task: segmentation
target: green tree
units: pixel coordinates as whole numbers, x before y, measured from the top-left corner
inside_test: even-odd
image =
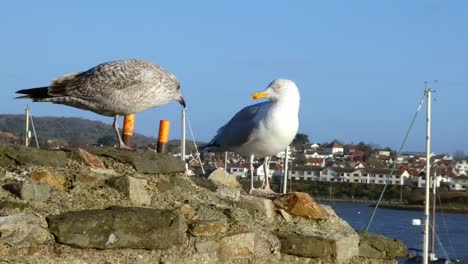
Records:
[[[466,156],[463,150],[456,150],[454,154],[453,155],[454,159],[457,160],[462,160],[466,158]]]
[[[293,140],[292,144],[296,146],[301,146],[306,144],[310,144],[309,139],[307,134],[299,133],[298,132]]]

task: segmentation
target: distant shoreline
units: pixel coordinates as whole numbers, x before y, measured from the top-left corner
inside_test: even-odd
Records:
[[[395,201],[395,202],[382,201],[379,207],[381,208],[401,210],[412,211],[424,211],[424,205],[414,205],[402,204]],[[317,196],[316,200],[320,202],[328,202],[351,203],[359,203],[368,204],[373,207],[378,201],[368,200],[348,199],[318,198]],[[444,207],[436,208],[436,212],[455,213],[464,214],[468,214],[468,208],[459,208],[443,206]]]

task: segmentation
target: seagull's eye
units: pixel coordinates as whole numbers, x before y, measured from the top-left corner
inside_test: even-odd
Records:
[[[276,85],[272,88],[277,91],[280,90],[280,85]]]

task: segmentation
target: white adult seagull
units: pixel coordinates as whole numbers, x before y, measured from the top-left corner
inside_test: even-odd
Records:
[[[284,79],[277,79],[272,81],[264,91],[254,93],[251,98],[256,99],[266,98],[268,101],[248,106],[237,112],[231,120],[217,131],[217,135],[206,145],[202,147],[203,150],[219,152],[224,151],[232,151],[244,156],[250,156],[250,166],[251,186],[250,193],[255,192],[253,184],[253,163],[254,157],[264,158],[264,171],[265,179],[262,187],[264,192],[269,193],[274,193],[270,188],[268,176],[269,174],[269,164],[270,156],[277,154],[286,148],[292,141],[297,133],[299,124],[298,117],[300,101],[300,96],[299,91],[296,85],[293,81]]]

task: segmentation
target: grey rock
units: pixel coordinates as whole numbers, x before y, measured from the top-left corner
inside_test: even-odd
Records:
[[[114,177],[109,179],[105,181],[107,185],[114,188],[123,193],[127,196],[134,205],[147,205],[151,204],[151,197],[147,190],[147,179],[140,179],[129,176],[120,176],[118,177]]]
[[[3,200],[5,201],[0,201],[0,210],[6,210],[17,209],[15,208],[21,209],[28,208],[29,206],[27,203],[11,201]]]
[[[45,220],[37,216],[26,214],[15,214],[17,215],[0,216],[0,243],[21,248],[28,247],[40,244],[46,242],[49,236],[49,233],[47,229],[47,224]]]
[[[255,256],[259,257],[263,257],[268,256],[272,254],[272,246],[270,242],[266,239],[258,235],[256,235],[255,238],[255,243],[254,248]]]
[[[227,222],[227,217],[221,211],[214,208],[210,206],[205,205],[201,205],[198,209],[193,219],[198,220],[216,220],[220,221]]]
[[[358,233],[360,238],[359,249],[359,255],[363,257],[379,258],[386,259],[393,259],[405,256],[407,249],[401,240],[393,239],[376,234],[360,231]]]
[[[40,184],[34,183],[30,181],[27,181],[20,185],[19,195],[21,199],[28,201],[43,202],[47,201],[50,197],[50,194],[51,188],[49,185],[45,184]]]
[[[222,238],[220,245],[220,258],[225,259],[252,258],[255,253],[255,237],[256,237],[255,233],[242,233]]]
[[[240,188],[233,188],[225,186],[219,186],[217,189],[217,193],[220,198],[235,201],[239,201],[241,193]]]
[[[157,249],[167,249],[175,245],[183,243],[185,239],[186,225],[182,215],[175,210],[166,210],[132,207],[112,207],[105,210],[88,210],[69,212],[63,214],[47,217],[50,232],[54,234],[58,243],[65,244],[81,248],[94,248],[101,249],[124,248]]]
[[[219,186],[224,186],[233,188],[237,188],[240,187],[240,183],[237,180],[235,175],[227,173],[224,169],[220,168],[218,168],[212,172],[211,173],[208,177],[208,179],[216,185]]]
[[[0,165],[7,166],[14,166],[18,164],[25,165],[49,166],[54,167],[65,167],[67,163],[67,157],[66,153],[62,151],[52,150],[47,150],[34,148],[30,148],[20,145],[0,144]]]
[[[322,237],[316,236],[305,236],[293,234],[278,234],[281,244],[281,252],[288,254],[297,256],[301,257],[318,258],[329,256],[333,255],[333,241]]]
[[[267,220],[272,221],[274,220],[275,213],[274,209],[274,205],[272,201],[268,199],[258,197],[241,195],[239,202],[237,204],[238,207],[245,209],[253,216],[255,216],[255,214],[259,214],[264,216]]]
[[[251,216],[246,209],[245,209],[234,207],[235,208],[230,208],[226,210],[225,211],[226,216],[228,217],[230,221],[236,224],[243,225],[249,224],[252,218]]]
[[[195,246],[198,253],[205,253],[216,252],[219,248],[220,247],[219,243],[218,243],[214,241],[209,241],[205,242],[197,243]]]
[[[105,156],[113,158],[123,163],[131,163],[138,173],[154,174],[184,172],[185,170],[185,166],[184,162],[168,154],[157,153],[143,150],[128,151],[107,147],[92,147],[85,149],[89,152],[95,155],[101,156]]]
[[[77,174],[75,178],[75,182],[84,185],[92,187],[102,187],[105,185],[105,181],[110,178],[117,175],[115,171],[107,169],[102,169],[89,167],[84,169],[83,169]]]
[[[358,245],[359,239],[357,235],[345,235],[338,233],[327,233],[312,235],[308,235],[286,234],[282,233],[278,234],[281,244],[281,252],[288,254],[303,257],[316,258],[333,257],[337,262],[347,261],[359,255]]]
[[[278,210],[280,214],[286,222],[287,223],[291,223],[293,220],[292,215],[291,215],[284,210],[285,209],[278,209]]]
[[[227,230],[227,225],[225,221],[219,220],[191,220],[188,225],[188,229],[190,233],[191,234],[196,237],[205,236],[214,236]]]

